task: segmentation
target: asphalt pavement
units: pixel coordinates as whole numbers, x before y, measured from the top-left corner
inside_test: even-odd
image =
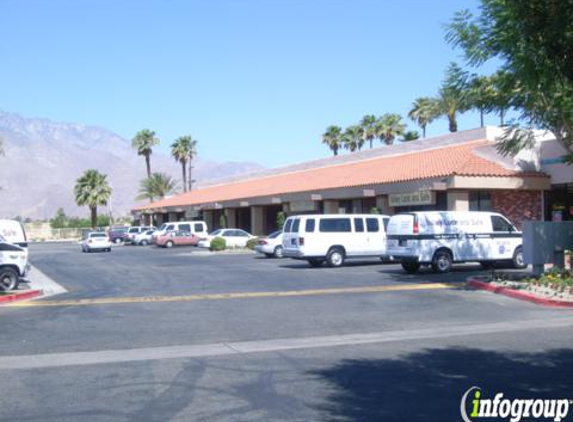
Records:
[[[30,247],[32,265],[69,291],[25,306],[0,308],[0,319],[5,323],[0,333],[0,421],[348,421],[459,420],[460,399],[467,389],[477,384],[488,394],[499,390],[519,398],[573,398],[572,382],[573,311],[547,308],[484,292],[469,290],[462,284],[468,276],[484,274],[478,266],[464,265],[444,277],[427,272],[406,276],[398,265],[369,260],[338,269],[309,267],[302,261],[268,259],[249,254],[200,255],[195,248],[163,249],[152,247],[121,246],[108,253],[81,254],[78,244],[35,244]]]

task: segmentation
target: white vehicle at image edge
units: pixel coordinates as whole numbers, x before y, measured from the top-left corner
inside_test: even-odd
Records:
[[[85,238],[80,244],[81,246],[82,252],[102,251],[111,252],[112,244],[107,234],[103,232],[89,232]]]
[[[386,246],[386,233],[385,228],[390,218],[386,215],[366,214],[326,214],[322,215],[303,215],[290,217],[286,220],[283,230],[283,256],[303,260],[307,260],[311,266],[319,267],[325,262],[332,267],[338,267],[343,265],[346,259],[378,257],[383,260],[387,259]]]
[[[440,273],[449,272],[454,262],[479,262],[485,267],[500,263],[510,263],[517,268],[525,268],[522,249],[522,234],[501,214],[489,212],[432,211],[430,212],[416,212],[399,214],[391,217],[387,231],[388,254],[401,263],[407,273],[416,273],[421,265],[431,266],[434,271]]]
[[[256,237],[241,229],[237,229],[231,228],[229,229],[219,229],[214,231],[206,236],[200,236],[201,238],[197,246],[203,248],[210,248],[210,244],[212,239],[216,237],[220,237],[226,240],[226,248],[233,248],[246,247],[249,240]]]
[[[282,230],[274,232],[263,238],[258,241],[255,247],[255,251],[259,253],[263,254],[268,258],[274,257],[277,258],[283,258],[283,245],[282,247],[283,234]]]
[[[152,243],[152,237],[155,231],[154,229],[150,229],[148,230],[140,233],[135,236],[132,242],[133,244],[138,245],[147,245]]]
[[[17,289],[21,278],[25,277],[29,267],[28,262],[28,254],[27,249],[7,241],[7,239],[0,235],[0,291],[4,291]]]
[[[171,231],[183,231],[191,233],[196,235],[201,238],[207,237],[208,233],[208,229],[207,224],[203,221],[181,221],[177,222],[170,222],[164,223],[158,228],[160,229],[155,230],[152,236],[152,243],[154,243],[157,238]]]

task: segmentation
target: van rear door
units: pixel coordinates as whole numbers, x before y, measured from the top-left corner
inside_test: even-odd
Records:
[[[407,247],[407,240],[415,234],[414,226],[418,223],[416,214],[407,213],[392,216],[388,223],[386,237],[387,235],[387,246],[390,248],[399,250]]]

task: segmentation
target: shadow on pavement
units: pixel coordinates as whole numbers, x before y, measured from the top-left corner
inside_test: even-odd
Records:
[[[327,381],[332,390],[327,402],[318,409],[325,414],[325,420],[366,422],[373,421],[461,421],[460,404],[463,394],[474,385],[481,388],[482,398],[492,398],[500,391],[506,398],[539,399],[573,398],[573,349],[561,349],[531,354],[517,353],[503,353],[473,349],[457,349],[436,349],[408,355],[401,359],[373,360],[346,360],[332,368],[312,372],[312,376],[317,376]]]

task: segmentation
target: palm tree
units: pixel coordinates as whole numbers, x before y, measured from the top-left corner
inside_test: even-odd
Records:
[[[139,195],[135,198],[138,200],[149,198],[152,202],[154,198],[162,199],[166,196],[173,193],[177,188],[177,183],[172,177],[164,173],[153,173],[150,178],[143,179],[140,183]]]
[[[198,141],[192,139],[190,135],[189,138],[188,136],[190,143],[189,155],[189,159],[188,180],[189,186],[188,190],[191,191],[193,186],[194,181],[192,177],[193,161],[193,160],[197,154],[197,145]]]
[[[446,77],[441,86],[438,99],[438,106],[439,114],[448,118],[450,132],[456,132],[458,128],[457,123],[457,112],[462,113],[468,110],[469,106],[469,92],[468,75],[455,63],[450,63],[446,73]]]
[[[191,136],[183,136],[176,139],[174,143],[172,143],[171,148],[171,154],[174,159],[181,164],[182,169],[182,173],[183,189],[185,193],[187,190],[187,170],[186,166],[189,159],[191,147]]]
[[[399,114],[393,113],[386,113],[378,119],[376,126],[376,134],[379,139],[387,145],[392,145],[396,137],[400,136],[404,134],[407,125],[403,123],[402,118]]]
[[[147,173],[148,178],[151,178],[151,174],[150,157],[151,156],[153,147],[160,143],[159,139],[155,137],[155,132],[147,129],[143,129],[136,134],[132,141],[132,147],[136,149],[138,154],[145,157]]]
[[[427,137],[426,136],[426,126],[430,123],[436,118],[438,114],[437,103],[436,99],[428,97],[420,97],[415,100],[413,104],[411,109],[408,114],[408,117],[422,128],[423,138]]]
[[[359,150],[363,147],[365,141],[363,136],[364,132],[360,125],[352,125],[345,130],[342,136],[342,140],[344,147],[352,152]]]
[[[419,133],[416,131],[406,131],[403,136],[402,141],[406,142],[415,140],[419,139]]]
[[[342,129],[338,126],[332,125],[327,128],[325,133],[322,136],[322,143],[326,144],[332,151],[334,156],[338,156],[338,151],[342,146]]]
[[[94,169],[87,169],[80,178],[77,179],[74,190],[75,196],[75,200],[78,206],[85,206],[89,207],[91,215],[91,222],[92,228],[95,228],[97,223],[97,206],[106,206],[111,196],[112,190],[107,181],[107,176]]]
[[[372,115],[365,115],[361,121],[360,126],[362,127],[364,140],[369,142],[371,150],[373,147],[373,140],[376,136],[376,120],[377,122],[376,116]]]

